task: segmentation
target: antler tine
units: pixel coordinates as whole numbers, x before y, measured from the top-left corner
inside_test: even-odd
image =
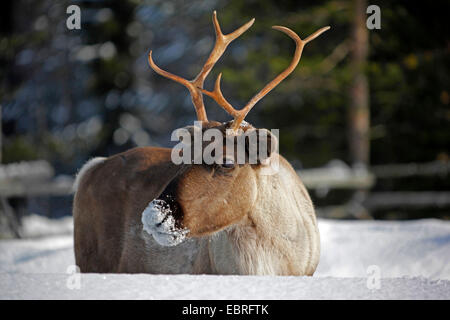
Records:
[[[244,108],[239,111],[239,116],[235,118],[232,128],[233,130],[237,130],[247,114],[259,100],[260,100],[273,89],[290,74],[292,73],[298,64],[301,58],[302,52],[305,44],[311,41],[330,28],[329,26],[322,28],[315,32],[304,40],[301,39],[295,32],[290,29],[286,27],[280,26],[273,26],[272,28],[276,30],[280,31],[286,34],[295,41],[296,45],[296,49],[292,60],[289,66],[275,78],[270,82],[259,92],[250,100]]]
[[[203,121],[207,121],[207,117],[201,92],[205,79],[224,52],[229,44],[252,26],[255,20],[254,18],[233,32],[229,34],[224,35],[221,30],[216,11],[213,12],[213,21],[216,37],[216,41],[213,50],[199,73],[193,80],[187,80],[163,70],[155,64],[152,58],[152,52],[151,50],[148,59],[150,65],[153,70],[162,76],[177,82],[187,87],[191,95],[192,101],[197,113],[198,120]]]
[[[220,73],[217,78],[214,86],[214,90],[212,92],[202,89],[200,89],[202,93],[206,94],[207,95],[213,99],[228,113],[232,116],[234,117],[238,116],[239,112],[235,109],[232,106],[224,97],[221,91],[220,85],[221,81],[222,73]]]
[[[226,35],[222,33],[217,17],[217,13],[215,10],[213,13],[213,23],[215,31],[216,37],[216,41],[213,49],[211,53],[200,72],[197,76],[192,82],[195,83],[196,87],[203,88],[203,84],[205,79],[216,63],[220,58],[230,43],[241,35],[250,28],[253,24],[255,20],[254,18],[233,32]]]
[[[295,41],[296,45],[294,56],[290,64],[287,68],[268,84],[248,102],[246,106],[240,110],[236,110],[232,106],[224,97],[220,89],[221,73],[217,78],[214,89],[212,92],[199,88],[201,92],[212,98],[234,118],[233,124],[231,129],[235,131],[239,128],[242,121],[255,104],[274,88],[291,73],[294,71],[300,60],[304,45],[311,41],[330,28],[329,26],[321,28],[303,40],[293,31],[286,27],[280,26],[273,26],[272,28],[280,31],[286,34]]]
[[[313,40],[326,31],[330,29],[330,26],[325,26],[327,27],[323,27],[315,32],[309,36],[304,40],[303,41],[305,44]]]
[[[148,58],[149,64],[154,71],[162,76],[177,82],[185,86],[189,90],[191,97],[193,103],[196,111],[198,120],[201,121],[207,121],[207,117],[206,112],[204,107],[203,98],[194,84],[190,81],[173,74],[162,69],[157,66],[154,62],[152,58],[152,51],[150,51]]]

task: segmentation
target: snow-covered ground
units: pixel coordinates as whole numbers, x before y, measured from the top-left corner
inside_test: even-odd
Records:
[[[319,220],[322,250],[320,263],[314,277],[234,276],[151,275],[73,274],[71,267],[74,263],[73,244],[70,218],[58,221],[47,221],[32,216],[25,223],[26,233],[34,236],[51,233],[51,236],[20,240],[0,240],[0,299],[191,299],[450,299],[450,222],[433,219],[401,222],[381,221],[347,221]]]

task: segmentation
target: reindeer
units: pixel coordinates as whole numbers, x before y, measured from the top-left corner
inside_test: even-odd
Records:
[[[171,158],[172,148],[140,147],[106,158],[95,158],[87,162],[78,173],[74,185],[75,192],[73,205],[75,258],[81,272],[111,273],[194,274],[285,275],[313,275],[319,260],[320,243],[314,208],[308,192],[289,163],[271,147],[254,163],[236,164],[234,152],[224,151],[224,162],[211,165],[190,163],[174,164]],[[303,40],[292,30],[278,25],[272,28],[284,33],[295,41],[296,47],[293,59],[288,67],[269,83],[240,110],[235,109],[224,97],[220,89],[221,73],[217,78],[213,91],[203,89],[204,81],[229,44],[252,26],[254,19],[229,34],[223,34],[215,11],[213,17],[216,40],[213,50],[198,75],[190,81],[163,70],[154,63],[151,50],[148,58],[151,68],[158,74],[181,84],[189,90],[198,119],[204,125],[202,130],[214,128],[220,131],[225,140],[253,130],[264,133],[272,147],[277,145],[277,138],[265,129],[256,129],[244,120],[251,108],[291,73],[299,63],[304,45],[330,28],[322,28]],[[234,118],[225,124],[208,120],[202,96],[209,96]],[[276,160],[279,165],[277,173],[269,175],[261,173]]]

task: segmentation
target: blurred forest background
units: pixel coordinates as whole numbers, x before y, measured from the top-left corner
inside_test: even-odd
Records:
[[[294,49],[293,41],[283,34],[271,29],[271,25],[285,25],[304,38],[322,26],[330,25],[331,29],[305,47],[299,66],[285,81],[254,107],[247,119],[254,127],[280,128],[280,151],[300,172],[311,173],[309,187],[320,216],[335,218],[373,218],[377,219],[450,218],[449,168],[450,122],[450,60],[449,21],[450,6],[448,1],[396,1],[332,0],[328,1],[200,0],[34,1],[2,1],[0,13],[0,104],[2,121],[0,187],[2,222],[11,225],[20,224],[20,216],[35,213],[51,217],[70,216],[72,197],[65,184],[90,157],[111,155],[136,146],[171,146],[170,135],[174,129],[192,123],[196,117],[188,92],[185,88],[156,74],[148,67],[147,56],[151,48],[157,65],[186,78],[194,78],[205,61],[214,43],[214,32],[211,20],[213,10],[217,10],[223,32],[229,33],[255,16],[256,22],[245,34],[231,44],[206,81],[205,88],[211,89],[218,72],[223,72],[222,86],[224,94],[234,106],[241,106],[290,63]],[[68,30],[66,7],[76,3],[81,9],[81,30]],[[368,30],[366,9],[371,3],[381,7],[381,29]],[[221,121],[230,119],[210,98],[204,97],[209,118]],[[342,173],[345,181],[334,185],[325,180],[335,172]],[[30,187],[44,178],[46,183]]]

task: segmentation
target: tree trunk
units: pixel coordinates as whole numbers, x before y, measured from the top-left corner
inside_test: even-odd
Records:
[[[352,81],[349,94],[350,101],[349,110],[349,128],[348,136],[349,140],[350,158],[353,164],[358,164],[369,165],[369,136],[370,122],[369,99],[368,82],[365,73],[366,62],[368,53],[368,31],[366,25],[366,14],[367,4],[366,0],[354,0],[353,4],[354,8],[352,35],[351,58],[350,64],[352,75]]]

